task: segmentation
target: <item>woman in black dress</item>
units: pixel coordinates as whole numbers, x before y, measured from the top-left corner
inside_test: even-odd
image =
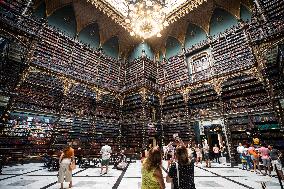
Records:
[[[167,182],[171,182],[173,185],[172,189],[195,189],[194,178],[194,162],[189,159],[186,147],[184,146],[178,146],[176,150],[176,156],[177,162],[172,163],[169,170],[166,180]]]

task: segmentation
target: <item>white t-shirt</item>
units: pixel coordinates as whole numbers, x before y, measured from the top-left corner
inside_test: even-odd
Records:
[[[237,148],[237,152],[240,154],[244,152],[244,146],[238,146]]]
[[[204,144],[203,147],[203,152],[205,153],[209,153],[209,145],[208,144]]]
[[[102,154],[102,159],[105,160],[110,159],[110,158],[112,151],[110,146],[106,145],[104,145],[101,149],[100,153]]]
[[[214,146],[213,149],[214,154],[215,153],[219,153],[219,148]]]

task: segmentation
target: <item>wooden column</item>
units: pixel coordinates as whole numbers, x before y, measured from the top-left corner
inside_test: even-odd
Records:
[[[161,143],[163,147],[165,145],[164,140],[164,135],[163,120],[163,105],[164,101],[163,103],[164,99],[164,95],[160,94],[162,95],[159,95],[160,112],[161,122]]]
[[[146,138],[149,138],[145,135],[147,135],[146,132],[147,127],[146,122],[146,114],[145,110],[146,102],[146,88],[143,87],[139,92],[142,98],[142,141],[143,139],[142,143],[142,147],[143,149],[147,147],[147,142],[148,142]]]
[[[183,99],[185,104],[186,112],[186,121],[188,128],[189,134],[190,132],[191,139],[188,140],[191,140],[194,132],[193,131],[192,125],[190,123],[190,119],[188,107],[189,96],[189,92],[193,89],[190,87],[188,87],[182,91]]]

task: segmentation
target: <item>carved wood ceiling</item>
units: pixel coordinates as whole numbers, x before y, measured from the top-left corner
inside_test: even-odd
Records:
[[[93,23],[97,23],[99,27],[100,35],[100,43],[103,44],[110,38],[114,36],[117,36],[119,40],[119,44],[120,54],[124,56],[130,53],[133,48],[138,44],[142,42],[142,40],[138,38],[132,36],[121,26],[116,23],[109,17],[86,0],[45,0],[46,8],[46,13],[48,17],[55,11],[67,5],[71,5],[73,7],[77,25],[77,33],[79,33],[82,29],[88,25]],[[189,22],[199,26],[208,34],[210,22],[214,9],[218,7],[223,9],[235,16],[238,20],[240,17],[240,5],[241,3],[251,10],[252,4],[250,0],[208,0],[182,18],[171,24],[165,29],[161,33],[162,37],[158,38],[156,37],[145,40],[151,46],[155,53],[164,52],[165,50],[165,45],[168,37],[171,36],[179,40],[183,45],[184,43],[187,29]],[[37,7],[43,0],[37,0],[34,7]]]

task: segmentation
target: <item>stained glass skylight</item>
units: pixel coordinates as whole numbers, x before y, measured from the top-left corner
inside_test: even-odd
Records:
[[[128,12],[128,10],[129,0],[103,0],[107,3],[113,8],[117,11],[124,16],[127,16]],[[187,0],[165,0],[165,4],[166,10],[165,8],[166,14],[167,14],[176,9],[180,6],[184,4]]]

